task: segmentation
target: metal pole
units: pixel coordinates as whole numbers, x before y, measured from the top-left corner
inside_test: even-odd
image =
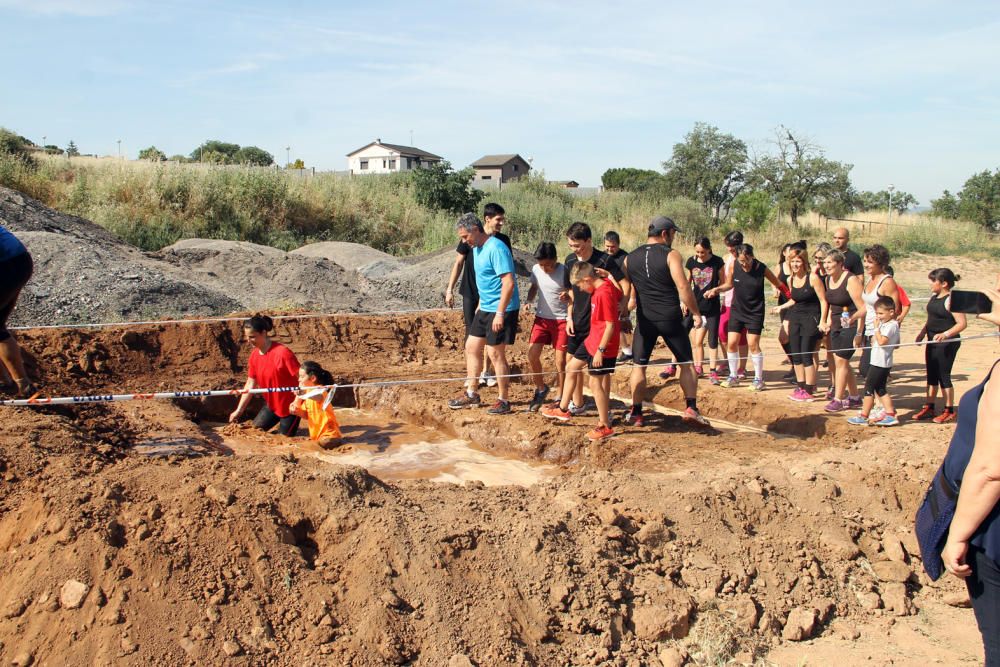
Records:
[[[289,168],[290,164],[290,146],[286,146],[286,168]]]
[[[894,189],[894,187],[891,183],[888,188],[888,192],[889,196],[888,201],[888,219],[887,226],[891,225],[892,211],[892,196]]]

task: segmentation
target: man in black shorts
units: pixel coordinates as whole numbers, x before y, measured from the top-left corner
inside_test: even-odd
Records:
[[[479,304],[466,341],[467,389],[461,397],[449,401],[449,407],[456,409],[480,405],[480,395],[476,392],[479,374],[482,369],[484,348],[496,371],[499,388],[499,400],[488,410],[492,414],[508,414],[511,410],[508,397],[509,381],[509,368],[505,354],[506,346],[514,342],[520,305],[517,285],[514,276],[514,264],[511,250],[494,236],[487,235],[475,214],[467,213],[458,220],[457,229],[460,238],[473,249]]]
[[[642,403],[647,377],[646,368],[658,339],[662,337],[679,367],[679,380],[685,396],[686,405],[683,420],[707,426],[708,422],[697,409],[697,379],[692,365],[693,357],[688,330],[684,325],[681,303],[687,308],[695,327],[702,327],[702,317],[686,274],[682,255],[671,247],[678,228],[670,218],[659,216],[649,223],[647,243],[627,256],[624,268],[635,294],[637,309],[637,324],[633,347],[635,365],[630,378],[633,405],[626,419],[635,425],[643,425]]]
[[[471,247],[463,241],[459,241],[456,248],[456,255],[444,296],[447,307],[452,308],[454,304],[454,287],[458,285],[463,305],[463,315],[466,331],[468,337],[479,301],[479,293],[476,285],[474,261]],[[487,203],[484,208],[484,229],[487,233],[499,239],[512,251],[511,239],[501,231],[505,221],[505,210],[497,203]],[[495,386],[497,380],[487,372],[488,359],[479,383]]]
[[[632,343],[633,325],[630,312],[626,312],[620,322],[621,326],[620,345],[621,353],[617,360],[618,363],[624,363],[632,360]],[[629,252],[621,248],[620,241],[620,235],[615,231],[607,231],[604,237],[604,250],[618,265],[624,273],[624,262]],[[623,298],[627,304],[631,295],[626,293]]]
[[[579,262],[585,262],[609,275],[622,293],[627,294],[630,287],[621,268],[608,254],[594,248],[591,228],[584,222],[575,222],[567,229],[567,240],[571,253],[565,260],[565,286],[570,299],[567,310],[568,357],[573,357],[583,344],[590,332],[591,304],[591,294],[581,289],[578,285],[572,284],[569,278],[573,265]],[[570,396],[569,413],[580,414],[584,411],[583,395],[584,380],[579,373],[567,373],[561,396]],[[627,313],[627,300],[623,298],[620,307],[620,314]]]

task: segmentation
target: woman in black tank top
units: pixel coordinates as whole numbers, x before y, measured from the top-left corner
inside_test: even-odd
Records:
[[[827,393],[830,400],[825,409],[830,412],[837,412],[861,406],[861,398],[859,394],[855,375],[851,370],[849,362],[862,339],[862,328],[864,323],[865,307],[862,297],[863,288],[860,279],[844,269],[844,254],[838,250],[830,250],[824,260],[826,298],[829,305],[827,323],[830,333],[830,349],[834,357],[833,380],[833,394]]]
[[[828,326],[826,292],[822,279],[810,270],[805,251],[794,247],[789,254],[789,263],[792,272],[788,279],[790,298],[785,304],[775,308],[775,313],[787,312],[788,341],[797,387],[789,397],[792,401],[804,402],[813,400],[817,382],[817,369],[813,359],[823,332]]]
[[[931,420],[938,424],[956,421],[954,391],[951,374],[960,344],[959,335],[967,326],[966,314],[949,312],[951,289],[960,278],[947,268],[939,268],[928,274],[932,295],[927,305],[928,320],[915,340],[920,343],[925,337],[934,343],[925,346],[925,358],[927,385],[925,405],[914,416],[915,420]],[[935,404],[939,386],[946,406],[944,411],[935,417]]]

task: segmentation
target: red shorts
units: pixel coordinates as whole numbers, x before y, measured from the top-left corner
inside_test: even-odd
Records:
[[[728,323],[730,319],[730,308],[723,305],[721,309],[719,328],[719,333],[720,339],[724,342],[728,341]],[[747,345],[748,343],[746,331],[745,330],[740,333],[740,345]]]
[[[530,344],[535,344],[550,345],[555,349],[559,351],[566,351],[568,346],[568,338],[566,330],[566,321],[542,318],[536,316],[530,334]]]

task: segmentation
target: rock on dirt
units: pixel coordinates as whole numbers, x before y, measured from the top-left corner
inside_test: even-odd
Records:
[[[801,607],[797,607],[789,613],[788,618],[782,631],[782,637],[787,640],[792,641],[801,641],[811,637],[815,629],[817,621],[817,615],[814,609]]]
[[[60,604],[63,609],[77,609],[82,606],[84,600],[89,592],[90,587],[86,584],[77,580],[67,580],[63,585],[60,591]]]

